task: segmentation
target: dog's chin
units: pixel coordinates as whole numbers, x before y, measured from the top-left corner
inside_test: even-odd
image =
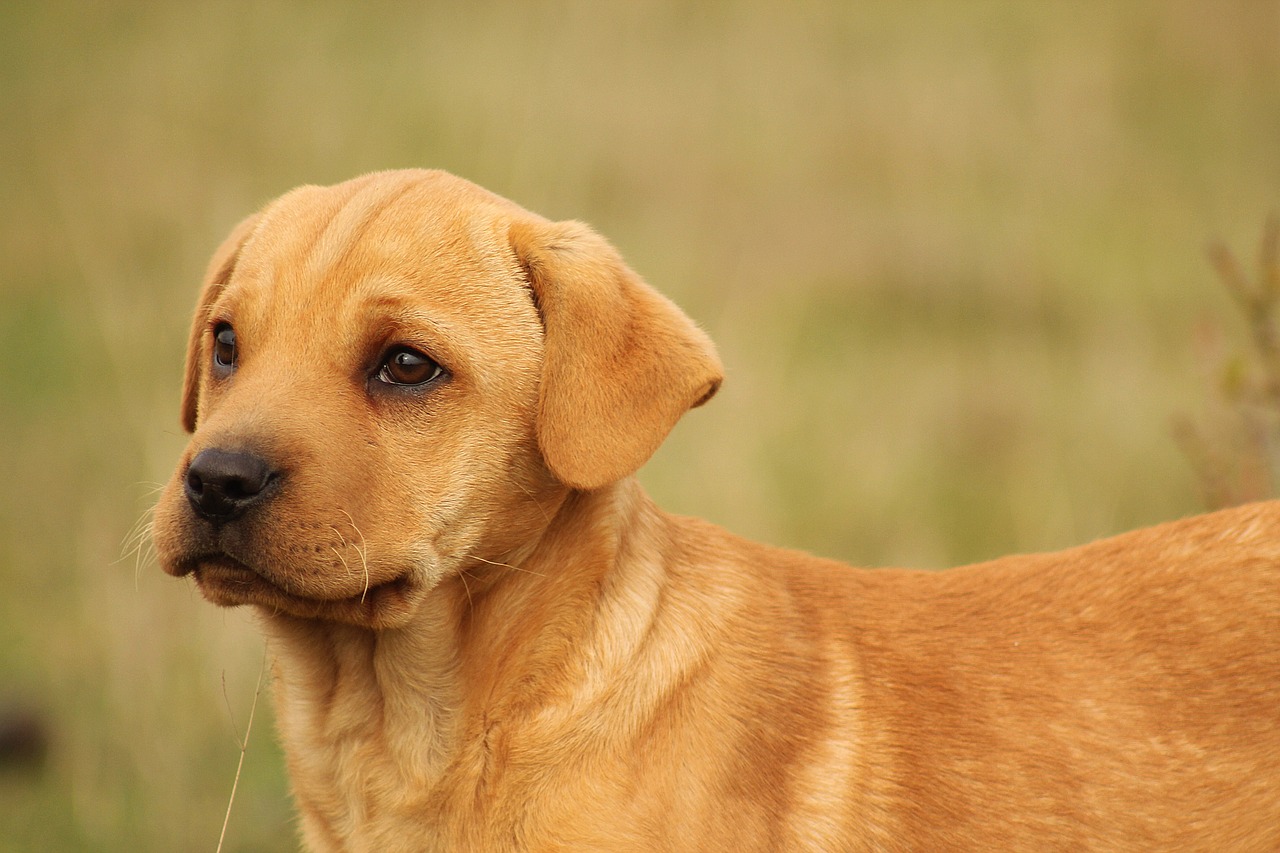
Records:
[[[213,604],[226,607],[254,605],[270,616],[286,615],[298,618],[331,621],[377,629],[394,628],[405,623],[414,612],[422,591],[407,575],[369,587],[357,594],[342,597],[302,594],[284,589],[248,566],[228,556],[219,554],[185,560],[173,574],[191,574],[204,597]]]

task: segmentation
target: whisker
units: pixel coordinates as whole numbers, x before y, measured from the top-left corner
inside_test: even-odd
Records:
[[[345,571],[348,576],[352,573],[350,568],[341,552],[335,546],[330,546],[331,550],[343,565]],[[344,550],[348,544],[345,538],[336,526],[330,525],[331,530],[337,535]]]
[[[462,569],[459,573],[459,578],[462,582],[468,601],[469,609],[474,611],[474,603],[469,588],[469,586],[466,581],[467,571]]]
[[[135,553],[151,530],[151,511],[147,510],[141,514],[131,527],[121,544],[122,552],[121,556],[117,561]]]
[[[521,567],[505,563],[490,560],[471,554],[463,554],[462,556],[470,559],[474,559],[487,564],[506,568],[540,577],[546,577],[545,574],[526,569]]]
[[[144,488],[142,495],[144,497],[151,497],[161,492],[165,487],[166,483],[158,483],[150,481],[137,481],[132,485]]]
[[[154,555],[154,545],[152,537],[154,521],[152,510],[148,509],[142,513],[126,535],[121,545],[122,551],[120,557],[113,561],[113,566],[133,556],[135,562],[134,581],[136,591],[139,586],[142,566],[150,562]]]
[[[339,510],[347,517],[348,521],[360,539],[361,544],[357,546],[354,542],[350,544],[356,551],[361,560],[364,577],[364,588],[361,595],[361,603],[364,603],[370,584],[370,578],[367,557],[367,543],[363,534],[355,523],[353,518],[346,510]]]
[[[550,524],[552,520],[542,505],[537,499],[533,492],[524,486],[518,479],[512,478],[511,482],[529,497],[542,515],[545,521]]]
[[[135,590],[137,590],[142,566],[152,564],[156,561],[157,555],[154,543],[148,535],[145,545],[139,554],[135,567]]]

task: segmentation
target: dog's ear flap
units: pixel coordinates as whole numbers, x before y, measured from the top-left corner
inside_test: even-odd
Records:
[[[509,230],[510,242],[526,275],[545,328],[545,345],[537,414],[537,440],[550,471],[565,485],[584,490],[599,488],[633,473],[649,458],[684,412],[709,400],[720,386],[724,373],[712,342],[678,307],[638,278],[608,242],[579,222],[514,221]]]
[[[237,225],[215,252],[207,268],[191,327],[187,350],[181,405],[181,423],[186,432],[194,432],[197,420],[200,382],[203,370],[202,358],[203,338],[207,328],[209,309],[231,277],[241,250],[259,221],[259,214],[254,214]]]

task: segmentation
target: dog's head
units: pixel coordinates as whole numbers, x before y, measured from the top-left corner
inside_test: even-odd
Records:
[[[504,561],[536,540],[569,490],[594,490],[626,477],[643,464],[682,414],[715,394],[722,372],[711,342],[674,305],[643,283],[604,240],[577,222],[551,223],[467,182],[436,171],[378,173],[329,188],[306,187],[292,191],[237,227],[211,260],[191,330],[182,405],[182,425],[194,434],[155,511],[155,539],[162,566],[173,575],[193,574],[206,597],[224,606],[251,603],[289,614],[382,627],[402,623],[431,588],[472,561]]]

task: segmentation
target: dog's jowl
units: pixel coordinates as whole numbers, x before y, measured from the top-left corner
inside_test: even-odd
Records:
[[[939,573],[861,569],[745,541],[702,521],[664,514],[632,477],[683,414],[716,394],[723,370],[708,336],[625,265],[611,245],[581,223],[549,221],[444,172],[403,171],[292,191],[238,225],[210,261],[191,328],[180,417],[192,438],[155,510],[155,541],[165,571],[191,578],[213,604],[253,608],[275,659],[275,706],[306,846],[315,851],[1196,850],[1280,850],[1280,504],[1259,504],[1167,524],[1056,554],[1014,557]]]

